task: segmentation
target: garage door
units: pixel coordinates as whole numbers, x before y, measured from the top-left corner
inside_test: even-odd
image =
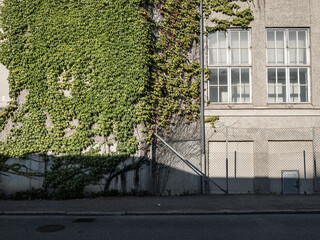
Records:
[[[286,194],[299,193],[313,193],[313,178],[314,174],[313,159],[313,151],[312,141],[268,141],[269,168],[270,190],[274,193],[282,193]],[[295,177],[290,176],[295,173]]]
[[[228,189],[229,193],[243,193],[241,194],[253,193],[253,179],[254,175],[253,162],[253,142],[246,142],[243,141],[239,142],[228,142],[228,165],[226,159],[227,156],[226,151],[226,142],[209,142],[209,177],[213,180],[223,188]],[[210,193],[222,194],[221,191],[211,184],[210,187]],[[228,179],[227,176],[227,170],[228,172]]]

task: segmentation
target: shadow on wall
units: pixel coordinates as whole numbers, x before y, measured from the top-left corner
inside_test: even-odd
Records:
[[[123,194],[132,190],[137,191],[149,190],[146,185],[149,181],[145,169],[149,169],[146,166],[147,159],[143,158],[129,158],[125,156],[106,156],[76,155],[60,157],[55,158],[41,155],[32,155],[28,159],[10,158],[5,163],[12,166],[17,164],[26,166],[24,171],[19,174],[0,172],[0,191],[7,196],[12,195],[18,192],[27,191],[33,191],[37,189],[42,189],[48,192],[52,196],[56,196],[59,198],[69,198],[84,197],[86,193],[107,191],[111,189],[116,189]]]
[[[265,177],[247,178],[232,178],[226,179],[220,178],[211,178],[211,179],[230,194],[313,194],[318,192],[317,190],[318,188],[315,179],[301,179],[295,176],[284,176],[281,178],[269,178]],[[221,191],[212,184],[209,184],[209,192],[213,194],[221,194]]]
[[[299,171],[293,170],[281,170],[278,178],[260,177],[247,178],[241,177],[211,177],[209,181],[207,179],[207,193],[212,194],[226,194],[216,186],[217,185],[230,194],[312,194],[319,193],[319,180],[317,179],[304,177],[299,175]],[[157,195],[182,195],[197,194],[201,193],[201,176],[192,173],[190,169],[186,166],[183,166],[184,170],[179,167],[180,169],[161,164],[158,164],[153,167],[153,192]]]
[[[46,189],[51,193],[60,193],[60,198],[71,198],[87,196],[85,193],[109,191],[113,190],[125,194],[143,192],[156,195],[184,195],[197,194],[201,193],[201,176],[194,174],[190,168],[183,163],[179,165],[172,166],[156,163],[151,164],[150,159],[128,158],[124,160],[123,157],[119,157],[112,162],[106,157],[89,156],[85,157],[82,156],[82,160],[76,163],[76,156],[70,156],[62,158],[46,159],[42,156],[34,155],[27,159],[9,159],[6,164],[25,164],[27,170],[25,176],[13,174],[0,175],[0,191],[6,195],[11,195],[23,191],[30,191],[34,189]],[[247,178],[232,176],[234,177],[210,177],[211,181],[207,181],[207,193],[212,194],[226,194],[212,183],[212,181],[230,194],[314,194],[319,192],[319,183],[318,179],[308,178],[299,174],[299,171],[293,170],[284,170],[279,172],[279,178],[259,177]],[[41,173],[41,176],[35,176],[36,173]]]

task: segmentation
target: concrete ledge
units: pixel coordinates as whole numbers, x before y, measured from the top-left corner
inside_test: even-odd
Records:
[[[319,109],[290,109],[286,108],[284,109],[214,109],[216,110],[210,109],[206,109],[205,111],[205,115],[208,116],[233,117],[231,116],[252,117],[299,117],[316,116],[320,116],[320,112]]]

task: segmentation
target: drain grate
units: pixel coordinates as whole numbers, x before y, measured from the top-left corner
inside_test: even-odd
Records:
[[[45,226],[41,226],[36,229],[36,231],[45,233],[48,232],[55,232],[65,229],[65,226],[61,225],[43,225]]]
[[[74,222],[82,222],[86,223],[90,222],[94,222],[95,219],[93,218],[78,218],[73,221]]]

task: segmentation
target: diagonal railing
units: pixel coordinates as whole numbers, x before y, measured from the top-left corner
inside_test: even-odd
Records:
[[[222,191],[227,194],[227,191],[220,186],[214,181],[208,177],[200,170],[184,157],[180,154],[172,147],[162,138],[157,134],[155,132],[154,135],[155,136],[167,147],[183,162],[199,176],[202,177],[204,177],[214,185]]]

